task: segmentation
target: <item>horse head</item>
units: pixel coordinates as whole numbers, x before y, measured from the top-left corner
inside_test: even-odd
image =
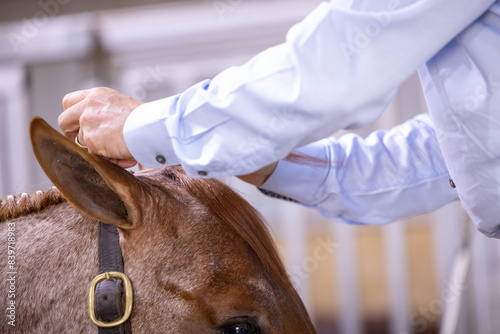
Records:
[[[274,333],[316,333],[305,308],[289,279],[268,231],[260,215],[245,200],[223,183],[214,179],[194,179],[187,176],[179,166],[131,173],[100,157],[90,154],[53,129],[40,118],[32,121],[31,134],[34,152],[43,170],[71,205],[93,220],[117,226],[123,256],[124,270],[132,282],[134,291],[134,303],[131,323],[132,333],[208,333],[213,334]]]

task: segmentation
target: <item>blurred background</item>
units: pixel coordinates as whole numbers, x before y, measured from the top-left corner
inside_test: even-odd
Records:
[[[28,133],[29,120],[40,115],[56,128],[63,96],[68,92],[98,86],[109,86],[140,100],[149,101],[175,94],[204,79],[212,77],[227,67],[244,63],[258,52],[283,41],[287,30],[318,5],[319,0],[205,0],[201,1],[123,0],[0,0],[0,198],[7,194],[29,193],[52,186],[33,158]],[[232,178],[225,178],[226,182],[236,188],[264,214],[273,232],[291,276],[313,319],[319,333],[500,333],[500,287],[500,242],[486,238],[476,231],[459,204],[453,203],[435,212],[384,226],[348,226],[329,220],[310,210],[263,196],[255,189]],[[415,74],[401,88],[399,95],[382,117],[369,127],[358,131],[363,136],[378,128],[388,129],[415,115],[427,111],[418,78]]]

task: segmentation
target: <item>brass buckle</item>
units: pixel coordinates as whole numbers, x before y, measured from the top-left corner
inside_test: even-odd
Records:
[[[99,327],[109,328],[110,327],[114,327],[122,324],[127,321],[130,316],[132,311],[133,301],[133,292],[132,285],[130,280],[124,273],[118,272],[107,272],[97,276],[91,281],[89,289],[88,300],[88,309],[90,318],[93,323]],[[94,304],[95,296],[95,291],[97,283],[105,279],[110,279],[112,278],[120,278],[123,282],[125,293],[125,311],[123,317],[115,321],[107,323],[98,320],[95,314]]]

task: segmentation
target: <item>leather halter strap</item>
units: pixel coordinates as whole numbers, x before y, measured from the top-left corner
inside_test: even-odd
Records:
[[[119,279],[113,278],[100,281],[97,285],[95,292],[95,301],[94,305],[97,317],[100,321],[107,322],[111,322],[124,316],[124,291],[122,281]],[[98,252],[99,262],[99,274],[110,272],[123,272],[123,261],[121,249],[119,242],[118,228],[116,226],[99,222]],[[118,326],[106,328],[102,327],[98,327],[98,334],[131,334],[130,319]]]

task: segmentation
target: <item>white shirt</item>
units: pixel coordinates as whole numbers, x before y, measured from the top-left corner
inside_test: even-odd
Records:
[[[351,129],[369,124],[384,111],[395,95],[399,86],[422,64],[428,60],[490,7],[495,0],[352,0],[323,3],[288,32],[286,42],[264,51],[242,66],[229,68],[210,80],[204,81],[175,96],[142,105],[129,116],[125,125],[124,136],[130,152],[142,164],[152,168],[181,163],[189,175],[210,177],[247,174],[284,157],[292,150],[326,137],[340,129]],[[346,214],[333,209],[332,216],[359,223],[376,223],[395,219],[389,218],[369,218],[370,212]],[[373,178],[364,178],[364,182],[378,184],[376,177],[389,177],[390,173],[375,173]],[[418,205],[426,209],[433,200],[422,198]],[[406,214],[405,209],[391,215],[396,218]],[[411,137],[407,143],[397,141],[402,147],[411,146]]]
[[[419,72],[440,145],[451,175],[457,187],[458,194],[465,209],[478,229],[487,236],[500,238],[500,3],[496,2],[487,13],[469,27],[428,62]]]

